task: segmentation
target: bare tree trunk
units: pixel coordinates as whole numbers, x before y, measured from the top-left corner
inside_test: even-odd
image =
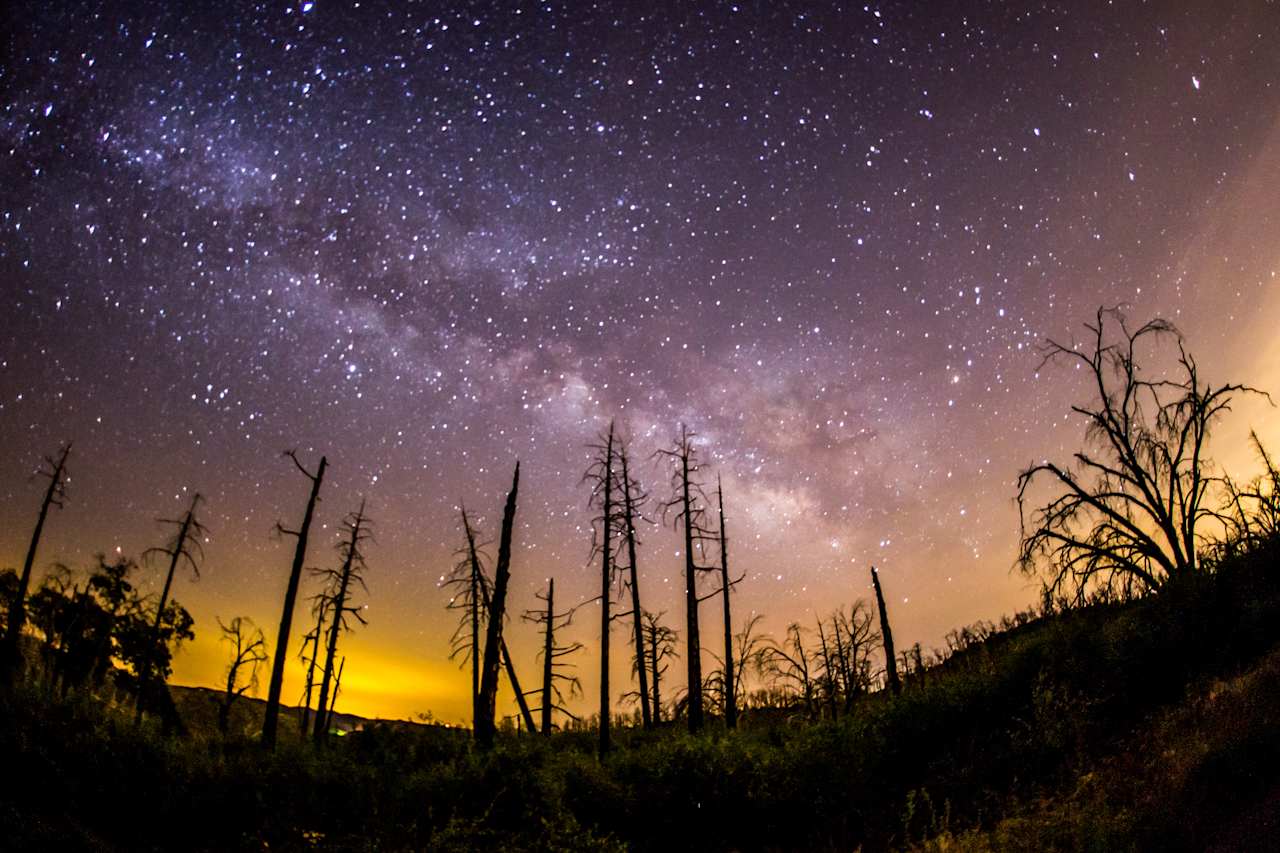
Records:
[[[312,647],[305,684],[305,697],[302,710],[300,732],[304,740],[307,734],[311,719],[310,714],[313,688],[315,684],[315,673],[319,650],[319,641],[322,634],[325,614],[325,606],[322,598],[317,611],[317,620],[314,632],[310,639]]]
[[[614,427],[611,421],[608,435],[603,473],[603,506],[601,560],[601,657],[599,735],[599,752],[602,757],[610,750],[610,721],[611,714],[609,690],[609,638],[611,623],[610,613],[613,569],[611,562],[612,556],[613,505],[612,499]]]
[[[141,720],[145,703],[146,692],[150,688],[151,672],[156,649],[162,642],[160,629],[165,607],[168,601],[172,583],[180,559],[184,556],[191,560],[187,547],[187,541],[194,527],[198,527],[198,523],[194,521],[194,511],[201,497],[198,493],[193,496],[191,505],[181,521],[175,543],[170,554],[170,561],[152,627],[151,634],[152,641],[144,652],[138,678],[138,688],[135,721]]]
[[[326,655],[326,661],[322,676],[313,737],[318,745],[324,745],[327,733],[327,714],[326,710],[329,697],[329,688],[333,673],[338,641],[343,621],[343,616],[353,564],[359,558],[358,551],[361,527],[364,522],[364,501],[354,518],[349,547],[345,556],[338,589],[332,607],[333,621],[330,627]]]
[[[644,646],[641,602],[638,587],[638,579],[635,526],[636,509],[633,502],[633,492],[629,475],[627,446],[623,444],[620,454],[622,474],[625,525],[628,553],[632,611],[637,668],[643,727],[649,729],[653,724],[648,687],[647,668],[644,664]]]
[[[831,659],[823,625],[820,618],[818,624],[826,685],[827,700],[833,721],[838,718],[837,705],[835,699],[835,684],[833,676]]]
[[[725,723],[727,728],[736,728],[737,718],[737,710],[731,625],[730,584],[728,567],[727,544],[722,488],[719,476],[717,476],[717,491],[719,520],[720,566],[722,585],[724,628]]]
[[[689,728],[694,734],[703,728],[703,705],[700,639],[698,621],[698,598],[696,586],[696,575],[697,569],[694,558],[692,503],[690,492],[689,452],[686,441],[681,457],[682,491],[682,501],[684,517],[684,541],[686,561],[686,568],[687,662]]]
[[[660,672],[658,653],[658,635],[656,629],[650,637],[651,645],[652,687],[653,694],[652,701],[653,720],[655,725],[661,723],[661,715]]]
[[[519,484],[519,463],[517,462],[510,491],[507,496],[495,572],[493,596],[488,609],[488,620],[483,661],[481,671],[480,714],[475,722],[474,735],[478,744],[485,748],[492,746],[496,732],[495,718],[499,658],[502,641],[502,627],[511,561],[511,547]]]
[[[295,464],[313,483],[301,526],[295,534],[297,541],[287,586],[277,638],[272,672],[269,685],[262,732],[262,744],[269,749],[273,749],[276,741],[280,700],[287,661],[287,651],[293,615],[306,555],[309,533],[321,485],[327,465],[327,458],[322,456],[315,475],[311,475],[298,461],[295,455],[290,454]],[[277,526],[283,532],[291,532]]]
[[[327,709],[324,713],[324,730],[327,732],[331,727],[332,718],[340,690],[342,677],[345,666],[345,654],[340,660],[335,679],[333,694]]]
[[[886,605],[876,568],[872,565],[871,573],[878,606],[882,637],[886,659],[886,674],[888,686],[892,693],[896,695],[901,692],[901,684],[898,673],[891,630],[887,614]]]
[[[26,617],[26,602],[35,556],[51,505],[60,507],[64,486],[65,464],[72,445],[68,443],[62,447],[50,475],[50,481],[44,497],[24,561],[18,587],[10,604],[7,628],[4,640],[3,659],[0,663],[0,681],[9,682],[19,673],[21,661],[21,646],[20,639]]]
[[[551,732],[553,703],[552,690],[554,651],[554,624],[555,620],[554,601],[554,579],[550,579],[548,588],[544,643],[543,681],[541,695],[541,731],[544,736],[549,736]]]
[[[480,661],[479,630],[482,600],[485,596],[483,578],[474,533],[464,508],[461,513],[467,539],[468,557],[470,564],[470,590],[469,613],[471,636],[472,713],[473,730],[479,715]]]

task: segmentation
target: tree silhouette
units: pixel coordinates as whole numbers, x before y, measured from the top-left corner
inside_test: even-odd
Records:
[[[781,644],[768,641],[761,652],[761,670],[776,683],[780,682],[784,691],[798,691],[807,714],[811,719],[817,714],[814,702],[815,686],[814,664],[810,652],[804,647],[803,628],[798,622],[793,622],[787,626],[785,637]]]
[[[300,715],[300,735],[304,741],[309,731],[312,698],[315,685],[315,675],[319,660],[320,643],[323,635],[329,601],[324,590],[312,598],[312,613],[316,620],[313,628],[304,635],[302,646],[299,651],[299,660],[307,666]],[[306,651],[309,643],[311,648],[310,655]]]
[[[1027,467],[1018,477],[1018,499],[1022,531],[1018,566],[1027,574],[1043,574],[1048,595],[1084,598],[1091,586],[1127,596],[1156,589],[1167,580],[1196,572],[1201,522],[1217,514],[1206,502],[1210,488],[1220,480],[1212,474],[1205,448],[1211,426],[1229,407],[1234,394],[1256,390],[1237,384],[1210,385],[1202,380],[1195,360],[1186,350],[1174,325],[1158,317],[1133,330],[1119,309],[1098,309],[1094,323],[1084,324],[1091,338],[1085,348],[1046,341],[1042,364],[1063,360],[1084,370],[1092,386],[1093,403],[1071,407],[1087,420],[1086,449],[1074,453],[1072,466],[1047,461]],[[1175,369],[1167,375],[1150,376],[1139,363],[1139,348],[1171,340],[1179,350]],[[1029,489],[1042,478],[1048,480],[1054,497],[1028,514]]]
[[[632,477],[629,470],[629,454],[626,440],[619,443],[618,456],[621,468],[622,532],[626,545],[628,560],[624,584],[630,591],[634,638],[634,655],[636,660],[643,661],[645,648],[643,616],[638,581],[636,520],[642,518],[643,507],[648,497],[637,480]],[[638,691],[642,716],[642,725],[649,729],[653,723],[648,686],[648,668],[642,664],[633,669],[638,677]]]
[[[473,730],[480,713],[480,634],[489,596],[490,581],[484,569],[484,552],[464,505],[460,512],[466,543],[456,554],[458,561],[442,585],[453,591],[446,607],[462,611],[456,628],[450,640],[450,659],[462,658],[463,662],[469,661],[471,665],[471,697]]]
[[[731,589],[741,581],[745,575],[731,581],[728,566],[728,542],[725,521],[723,491],[720,477],[717,475],[718,535],[721,585],[720,594],[723,602],[724,640],[723,679],[727,687],[724,691],[724,711],[726,728],[735,728],[737,723],[740,674],[735,675],[735,667],[730,599]],[[743,638],[750,639],[758,617],[748,623]],[[743,654],[752,651],[744,648]],[[745,660],[739,655],[739,662]]]
[[[284,600],[263,722],[262,741],[267,748],[274,748],[278,725],[279,707],[287,656],[288,639],[292,629],[292,619],[304,565],[310,529],[327,465],[327,458],[322,456],[314,475],[308,471],[297,458],[296,452],[291,450],[285,453],[303,475],[311,481],[311,489],[301,524],[296,531],[288,529],[278,522],[275,529],[278,534],[293,536],[297,540]]]
[[[9,682],[21,672],[21,635],[26,619],[26,600],[36,553],[50,508],[62,508],[66,495],[66,484],[67,478],[66,463],[72,445],[68,442],[62,446],[55,457],[51,456],[46,457],[36,475],[49,480],[16,587],[11,593],[3,647],[0,651],[0,682]]]
[[[877,569],[872,565],[871,570],[872,581],[877,601],[881,630],[882,640],[886,661],[886,676],[888,688],[896,695],[901,689],[894,649],[894,644],[883,593]]]
[[[355,583],[367,591],[363,576],[366,566],[363,548],[371,535],[369,520],[365,517],[365,503],[362,499],[359,509],[345,518],[343,524],[344,537],[338,547],[342,561],[341,568],[321,570],[317,572],[325,581],[328,617],[330,621],[328,633],[325,664],[322,673],[313,736],[318,745],[324,745],[328,734],[329,690],[333,676],[340,633],[349,629],[346,617],[351,614],[362,625],[367,623],[361,612],[362,608],[350,605],[350,595]]]
[[[641,653],[633,659],[633,668],[640,669],[648,667],[650,675],[650,685],[652,693],[651,709],[655,726],[661,722],[661,713],[662,705],[660,684],[662,676],[666,673],[669,667],[665,662],[668,658],[678,657],[677,644],[678,637],[675,631],[662,623],[661,619],[665,612],[655,614],[645,610],[643,616],[644,620],[643,627],[644,642]]]
[[[495,720],[499,657],[502,645],[502,632],[511,562],[511,547],[518,496],[520,466],[517,460],[510,490],[506,498],[492,596],[489,602],[485,644],[480,676],[479,715],[475,721],[474,734],[477,743],[485,749],[492,746],[496,732]]]
[[[662,506],[664,520],[682,529],[684,537],[687,665],[688,693],[687,702],[689,730],[698,732],[704,724],[700,637],[699,633],[697,579],[699,572],[710,570],[696,563],[694,548],[701,554],[705,543],[717,541],[717,537],[705,523],[705,506],[708,502],[698,478],[701,469],[692,440],[695,436],[683,423],[671,449],[657,450],[657,455],[666,459],[672,467],[672,495]]]
[[[609,678],[611,610],[616,580],[614,532],[623,522],[615,496],[619,492],[615,467],[615,425],[611,420],[606,434],[601,436],[598,442],[589,446],[594,455],[582,479],[591,486],[589,506],[600,508],[600,515],[592,520],[592,557],[599,556],[601,566],[599,599],[601,608],[600,682],[598,749],[602,756],[611,748],[611,711]]]
[[[540,731],[545,736],[550,736],[552,729],[552,712],[558,710],[574,720],[580,719],[567,709],[565,697],[560,687],[561,683],[567,684],[570,696],[581,694],[581,685],[577,676],[562,672],[565,667],[573,666],[563,660],[581,650],[584,646],[579,642],[560,644],[555,639],[556,632],[570,624],[574,610],[556,613],[554,602],[554,579],[549,579],[547,594],[537,593],[536,597],[545,603],[545,608],[527,611],[523,615],[524,620],[542,625],[544,639],[542,652],[543,680],[540,691]]]
[[[226,683],[223,698],[219,705],[218,728],[223,735],[227,735],[231,709],[234,702],[248,691],[257,691],[259,666],[268,660],[263,632],[249,618],[237,616],[228,624],[218,623],[223,635],[223,641],[229,644],[231,656],[226,675]]]
[[[152,554],[168,558],[168,569],[156,609],[152,630],[153,639],[149,648],[154,649],[156,654],[166,647],[162,632],[162,628],[173,580],[179,565],[185,563],[191,570],[195,579],[199,579],[199,559],[203,559],[203,550],[199,540],[207,534],[206,528],[197,520],[195,513],[202,496],[196,492],[187,511],[180,519],[159,519],[160,524],[176,526],[177,530],[173,538],[166,545],[149,549],[144,554],[144,560]],[[154,666],[152,651],[144,651],[140,659],[138,673],[137,719],[141,719],[151,691]]]

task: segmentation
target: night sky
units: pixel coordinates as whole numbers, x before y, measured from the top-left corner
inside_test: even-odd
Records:
[[[465,720],[469,674],[446,659],[454,619],[439,583],[461,541],[456,508],[464,500],[493,539],[514,460],[523,463],[511,607],[520,613],[554,574],[558,601],[585,600],[599,591],[590,549],[586,446],[613,416],[628,433],[648,491],[664,498],[668,476],[653,454],[686,422],[725,489],[734,566],[747,572],[734,608],[762,612],[771,634],[869,594],[869,564],[882,568],[898,645],[939,646],[947,629],[1027,606],[1036,585],[1012,571],[1018,533],[1013,481],[1022,466],[1078,447],[1083,425],[1067,413],[1087,392],[1074,370],[1037,367],[1044,336],[1070,339],[1101,303],[1174,320],[1211,381],[1237,380],[1280,391],[1280,8],[1270,3],[820,4],[773,2],[641,4],[343,4],[321,3],[7,3],[0,44],[0,566],[20,566],[42,489],[28,474],[64,440],[74,440],[68,505],[47,526],[36,578],[56,560],[84,568],[98,550],[138,555],[167,535],[154,518],[179,514],[195,490],[207,496],[204,576],[178,580],[174,594],[195,615],[197,638],[175,660],[175,682],[216,685],[225,662],[214,617],[251,616],[273,642],[293,544],[269,536],[276,519],[296,527],[309,487],[281,451],[331,462],[309,564],[332,565],[338,522],[366,496],[378,537],[368,549],[368,625],[342,642],[348,657],[339,711]],[[641,582],[645,605],[684,627],[678,537],[657,527],[642,529]],[[1220,430],[1216,458],[1244,471],[1249,426],[1280,445],[1274,410],[1242,404]],[[536,628],[516,620],[508,628],[518,668],[535,682]],[[599,613],[588,605],[572,631],[595,648]],[[614,685],[628,684],[629,660],[616,651]],[[589,698],[596,660],[579,657]],[[285,685],[288,702],[300,693],[299,667]],[[154,590],[162,567],[141,575]]]

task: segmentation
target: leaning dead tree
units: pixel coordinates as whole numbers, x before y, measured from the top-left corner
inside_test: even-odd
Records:
[[[9,605],[9,611],[3,649],[0,653],[0,681],[8,682],[21,672],[21,635],[26,619],[26,600],[36,553],[50,508],[62,508],[66,495],[67,470],[66,463],[72,444],[66,443],[60,448],[56,457],[46,456],[37,474],[49,480],[25,558],[17,588]]]
[[[1091,587],[1107,594],[1134,595],[1157,589],[1167,580],[1197,571],[1201,522],[1216,515],[1208,500],[1210,489],[1220,482],[1206,455],[1211,426],[1229,407],[1235,393],[1259,393],[1241,384],[1210,385],[1202,379],[1195,359],[1185,350],[1181,336],[1171,323],[1156,318],[1132,330],[1121,311],[1098,309],[1084,346],[1045,342],[1043,363],[1061,360],[1080,368],[1091,384],[1092,403],[1071,407],[1086,420],[1086,448],[1074,454],[1070,465],[1044,461],[1024,469],[1017,480],[1022,536],[1018,565],[1027,574],[1043,574],[1047,596],[1084,598]],[[1177,346],[1178,357],[1172,370],[1151,374],[1140,365],[1141,348],[1167,341]],[[1052,497],[1036,510],[1028,512],[1032,486],[1044,479]]]
[[[309,534],[320,489],[327,465],[327,458],[322,456],[314,474],[308,471],[298,459],[295,451],[287,451],[285,455],[289,457],[300,472],[310,480],[311,486],[309,497],[300,526],[296,531],[288,529],[277,523],[276,530],[278,534],[292,536],[297,540],[284,600],[263,722],[262,743],[268,748],[274,747],[278,725],[280,699],[287,660],[287,650],[294,610],[305,560]]]
[[[685,566],[684,578],[685,584],[688,697],[687,702],[690,732],[698,732],[704,724],[700,636],[699,632],[697,578],[699,573],[710,570],[696,563],[695,552],[702,554],[706,543],[717,541],[718,537],[708,527],[705,521],[707,500],[698,477],[701,469],[693,443],[694,435],[683,423],[671,449],[659,450],[656,454],[668,460],[672,469],[672,495],[662,506],[664,519],[683,531]]]
[[[614,532],[622,521],[616,497],[619,493],[615,463],[616,456],[615,427],[611,420],[606,434],[601,436],[598,442],[589,446],[594,455],[582,479],[591,486],[589,505],[600,510],[600,515],[593,519],[591,556],[600,558],[600,602],[601,610],[599,736],[598,750],[602,756],[611,748],[611,709],[609,681],[611,610],[617,580],[616,572]]]
[[[636,522],[642,518],[643,508],[648,498],[640,484],[630,473],[628,448],[626,441],[619,441],[618,457],[621,468],[621,534],[625,540],[628,562],[624,584],[630,592],[634,639],[634,653],[636,660],[643,661],[645,650],[643,616],[638,582]],[[638,677],[638,687],[643,727],[651,728],[653,720],[650,704],[647,666],[641,665],[634,669]]]
[[[871,571],[872,581],[877,601],[883,646],[886,659],[886,678],[889,689],[896,695],[901,691],[901,682],[898,674],[892,634],[887,614],[886,604],[877,570],[873,565]]]
[[[559,711],[575,721],[580,719],[566,708],[566,699],[560,685],[566,684],[570,697],[581,694],[581,685],[577,676],[563,671],[572,665],[564,660],[584,648],[581,642],[561,644],[556,641],[556,632],[568,626],[574,613],[573,609],[556,613],[554,601],[554,579],[550,579],[546,594],[537,593],[536,597],[546,604],[543,609],[526,611],[522,618],[542,626],[544,640],[542,649],[543,679],[540,691],[540,731],[545,736],[550,736],[553,726],[553,711]]]
[[[485,643],[480,676],[479,713],[474,726],[474,735],[478,744],[485,748],[492,746],[496,732],[495,718],[499,660],[503,643],[502,632],[510,573],[512,541],[519,486],[519,462],[517,461],[510,490],[505,503],[492,595],[489,601]]]
[[[317,744],[324,745],[328,731],[329,691],[334,672],[339,639],[342,632],[349,629],[347,615],[353,616],[360,624],[367,624],[360,607],[352,606],[350,597],[356,584],[367,591],[363,575],[367,567],[362,549],[371,536],[369,521],[365,515],[365,503],[363,499],[359,509],[343,521],[344,536],[338,547],[342,562],[339,569],[318,570],[317,574],[324,579],[329,624],[325,663],[322,673],[313,736]]]
[[[144,554],[144,559],[153,555],[168,558],[168,566],[150,634],[151,638],[147,646],[148,652],[142,656],[138,672],[137,719],[141,719],[146,702],[147,692],[151,689],[152,671],[155,665],[155,651],[163,644],[161,627],[175,574],[180,564],[186,564],[191,570],[195,579],[199,579],[199,559],[203,559],[203,551],[200,541],[207,533],[206,528],[195,518],[195,512],[202,497],[196,492],[186,513],[179,519],[159,519],[160,523],[178,527],[174,537],[164,546],[148,549]]]
[[[228,625],[217,620],[225,641],[230,647],[230,661],[227,668],[225,690],[219,706],[218,719],[218,729],[225,736],[228,732],[232,704],[246,693],[258,689],[258,669],[267,659],[264,633],[249,618],[236,616]]]

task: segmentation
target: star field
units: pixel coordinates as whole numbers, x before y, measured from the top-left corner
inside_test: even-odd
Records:
[[[1270,3],[1024,4],[579,3],[320,3],[9,3],[0,81],[0,565],[19,565],[39,498],[25,474],[61,440],[75,440],[69,506],[51,519],[38,565],[83,565],[96,550],[141,554],[193,490],[208,497],[205,576],[174,593],[196,616],[197,640],[176,659],[176,681],[213,684],[222,670],[213,617],[251,616],[273,638],[292,547],[268,536],[274,521],[296,522],[307,490],[281,450],[331,461],[309,564],[328,564],[340,517],[367,495],[378,538],[368,549],[368,626],[343,641],[351,660],[343,704],[363,714],[465,716],[467,676],[446,660],[452,621],[438,580],[451,564],[461,500],[495,537],[503,493],[516,457],[524,470],[511,608],[519,613],[553,574],[568,600],[593,595],[585,447],[614,416],[629,434],[648,491],[662,497],[667,477],[651,455],[686,421],[724,481],[735,565],[749,572],[734,607],[765,612],[770,632],[868,593],[870,563],[882,567],[901,644],[937,645],[948,628],[1025,606],[1034,591],[1010,571],[1018,534],[1012,480],[1028,461],[1073,450],[1083,435],[1068,406],[1088,391],[1064,370],[1037,371],[1043,337],[1068,338],[1100,303],[1174,319],[1211,375],[1275,389],[1280,158],[1280,12]],[[642,531],[641,583],[647,606],[681,621],[679,540],[667,529]],[[1242,410],[1218,457],[1247,464],[1239,434],[1278,435],[1266,408]],[[520,667],[533,667],[534,631],[516,620],[509,629]],[[592,619],[573,629],[592,644]],[[590,696],[590,653],[579,661]]]

